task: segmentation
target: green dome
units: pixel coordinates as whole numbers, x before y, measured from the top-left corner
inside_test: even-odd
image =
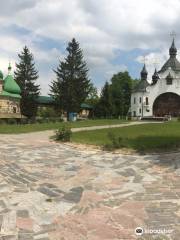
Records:
[[[4,79],[3,78],[3,74],[1,70],[0,71],[0,80]]]
[[[5,81],[4,86],[4,90],[7,92],[16,94],[20,94],[21,92],[21,90],[19,86],[13,78],[13,76],[11,75],[9,75],[5,78],[4,83]]]

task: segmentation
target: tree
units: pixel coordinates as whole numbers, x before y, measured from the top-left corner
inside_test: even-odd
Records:
[[[30,119],[34,119],[36,115],[37,111],[37,105],[36,98],[39,96],[40,92],[40,87],[36,82],[39,76],[38,77],[38,72],[35,67],[34,58],[32,54],[29,50],[27,46],[25,46],[20,54],[18,54],[19,59],[20,59],[19,63],[16,63],[16,71],[14,72],[16,81],[20,87],[21,89],[21,97],[20,106],[22,115],[24,115]]]
[[[122,116],[121,117],[128,115],[127,114],[130,106],[130,102],[131,94],[133,80],[132,79],[127,71],[123,72],[120,72],[114,75],[113,76],[111,80],[110,89],[112,101],[113,109],[113,115],[116,117]]]
[[[99,99],[98,93],[97,92],[97,88],[92,84],[94,83],[90,83],[89,93],[85,101],[85,103],[86,103],[94,107],[95,107]]]
[[[83,53],[80,47],[78,42],[73,38],[71,42],[68,43],[68,47],[66,48],[67,52],[67,56],[64,61],[60,61],[56,71],[55,69],[54,71],[56,75],[56,80],[53,80],[50,89],[50,95],[54,98],[56,103],[63,111],[67,112],[68,117],[70,112],[79,112],[81,104],[83,103],[89,94],[91,85],[88,76],[88,69],[83,57]]]
[[[103,88],[102,87],[100,98],[95,110],[95,115],[98,117],[103,117],[108,118],[112,116],[112,105],[110,91],[110,87],[108,82],[106,82]]]

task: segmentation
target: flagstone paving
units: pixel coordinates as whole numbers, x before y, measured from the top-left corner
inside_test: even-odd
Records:
[[[50,142],[47,135],[42,133],[33,133],[18,135],[0,135],[0,240],[89,240],[146,239],[167,239],[180,240],[180,153],[157,155],[126,155],[109,153],[98,150],[78,149],[71,146]],[[135,230],[138,226],[148,230],[164,230],[168,232],[163,235],[146,233],[141,236],[135,236]]]

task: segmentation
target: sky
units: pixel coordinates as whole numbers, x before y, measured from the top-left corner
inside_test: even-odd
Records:
[[[0,69],[6,74],[9,61],[11,62],[15,71],[15,62],[18,62],[18,53],[20,53],[26,44],[34,56],[35,63],[39,73],[39,77],[38,82],[41,87],[41,94],[45,95],[49,93],[49,85],[56,76],[52,70],[57,68],[59,61],[63,60],[66,55],[66,48],[69,41],[74,37],[79,42],[89,69],[89,76],[96,87],[100,90],[106,81],[110,81],[111,77],[118,72],[127,70],[133,78],[139,78],[140,73],[145,57],[148,73],[148,78],[150,82],[155,66],[159,69],[168,57],[168,50],[171,44],[172,39],[171,32],[175,30],[176,36],[176,47],[180,49],[180,30],[179,26],[180,18],[180,0],[108,0],[6,0],[2,0],[0,11]]]

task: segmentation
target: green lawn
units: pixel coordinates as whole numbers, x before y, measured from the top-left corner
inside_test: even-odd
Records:
[[[121,128],[104,129],[100,130],[92,131],[88,131],[73,133],[72,141],[80,143],[92,144],[102,146],[106,144],[110,144],[110,141],[107,135],[110,131],[116,138],[120,137],[122,139],[121,143],[123,147],[134,149],[138,151],[166,151],[179,148],[180,146],[180,122],[166,122],[168,123],[154,124],[148,124],[133,126],[129,126]]]
[[[0,133],[7,134],[25,133],[39,131],[50,130],[54,130],[64,125],[67,125],[71,127],[71,128],[75,128],[93,126],[107,125],[120,124],[128,121],[123,120],[113,119],[112,119],[102,119],[98,120],[86,120],[69,123],[58,122],[56,123],[47,123],[35,124],[17,125],[16,124],[14,125],[0,124]]]

